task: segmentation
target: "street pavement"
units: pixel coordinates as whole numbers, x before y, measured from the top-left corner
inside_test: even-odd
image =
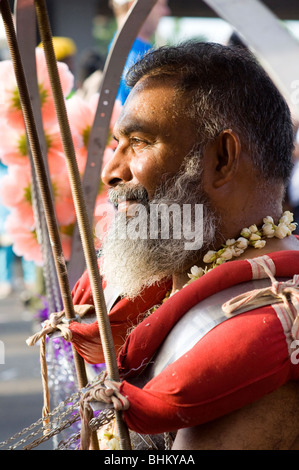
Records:
[[[43,398],[39,359],[39,346],[27,347],[26,340],[33,332],[34,324],[32,311],[27,311],[20,297],[20,291],[16,290],[10,296],[4,299],[0,299],[0,443],[27,427],[41,418],[42,414]],[[35,449],[39,450],[46,450],[54,448],[52,444],[49,440],[47,443],[42,444]],[[16,450],[23,449],[21,447]],[[6,447],[0,449],[6,449]]]

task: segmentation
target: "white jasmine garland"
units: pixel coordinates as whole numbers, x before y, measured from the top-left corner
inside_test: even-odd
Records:
[[[264,240],[257,240],[254,246],[254,247],[258,249],[262,248],[266,245],[266,241]]]
[[[248,245],[249,241],[245,238],[243,237],[239,237],[237,240],[236,246],[237,248],[243,250],[241,249],[246,249]]]
[[[209,263],[213,262],[216,258],[217,256],[217,252],[215,251],[209,250],[203,258],[204,263],[208,264]]]
[[[243,228],[240,234],[242,238],[243,237],[246,238],[246,239],[250,237],[251,233],[251,231],[247,228]]]
[[[268,216],[263,219],[264,224],[274,224],[274,221],[272,217]]]
[[[258,232],[254,233],[252,233],[249,239],[251,241],[256,241],[261,239],[261,235],[258,234]]]
[[[201,267],[193,266],[188,274],[188,276],[191,280],[195,280],[202,276],[204,274],[204,270]]]
[[[297,223],[290,223],[288,227],[289,227],[289,228],[292,233],[295,229],[296,231],[297,225]]]
[[[249,231],[252,233],[254,233],[258,231],[258,229],[256,225],[254,225],[256,224],[252,225],[249,227]]]
[[[279,223],[275,230],[275,237],[282,239],[289,235],[290,235],[291,232],[287,225],[283,223]]]
[[[293,223],[293,214],[289,211],[285,211],[282,215],[276,226],[272,217],[268,216],[263,219],[263,225],[260,229],[254,224],[247,228],[243,228],[238,239],[228,239],[221,249],[217,251],[209,250],[203,258],[203,262],[211,266],[206,266],[205,269],[199,268],[196,266],[191,267],[191,274],[188,274],[190,280],[188,284],[199,278],[201,276],[215,267],[233,258],[239,256],[250,246],[259,249],[263,248],[266,244],[266,239],[275,237],[281,239],[291,235],[292,232],[296,229],[297,223]]]
[[[243,249],[237,248],[233,248],[233,256],[237,257],[241,255],[244,251]]]
[[[233,255],[233,252],[231,248],[226,248],[220,256],[223,260],[228,260],[232,259]]]
[[[290,211],[286,211],[283,215],[279,221],[280,223],[284,223],[284,224],[288,225],[293,222],[293,215]]]
[[[262,227],[263,234],[268,238],[273,238],[275,235],[274,223],[266,222],[268,223],[264,223],[264,225]]]

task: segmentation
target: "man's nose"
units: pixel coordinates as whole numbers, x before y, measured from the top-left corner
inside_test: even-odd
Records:
[[[116,149],[112,157],[105,166],[102,171],[102,180],[105,185],[111,186],[115,186],[120,183],[131,181],[133,177],[131,172],[129,163],[123,153],[117,149]]]

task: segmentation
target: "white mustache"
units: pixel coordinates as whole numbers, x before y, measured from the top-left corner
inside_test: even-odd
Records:
[[[116,208],[121,200],[135,200],[142,204],[146,205],[149,201],[148,194],[146,190],[142,185],[128,186],[124,183],[119,185],[115,188],[111,188],[108,192],[108,197],[110,201]]]

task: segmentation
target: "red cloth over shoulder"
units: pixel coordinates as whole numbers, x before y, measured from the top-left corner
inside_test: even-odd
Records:
[[[254,274],[252,265],[246,261],[237,261],[220,266],[172,297],[147,320],[139,325],[128,338],[119,357],[119,365],[123,379],[120,391],[129,398],[130,408],[123,413],[125,421],[130,429],[140,433],[159,433],[197,425],[210,421],[255,401],[291,380],[299,380],[299,364],[293,363],[290,358],[290,331],[286,331],[275,309],[270,306],[261,307],[238,315],[219,324],[210,331],[192,348],[180,358],[168,366],[141,389],[131,384],[130,380],[142,371],[171,329],[181,316],[179,312],[185,309],[183,298],[190,307],[190,298],[199,297],[205,298],[216,291],[253,278]],[[299,259],[299,251],[275,253],[268,255],[269,261],[274,263],[277,277],[291,277],[298,273]]]
[[[128,397],[131,406],[124,414],[125,421],[130,429],[140,433],[160,433],[194,426],[214,420],[246,405],[277,389],[293,377],[286,341],[280,323],[270,306],[228,320],[214,328],[185,355],[170,365],[162,372],[151,380],[141,389],[132,385],[126,380],[122,382],[120,392]]]
[[[159,285],[152,286],[139,296],[133,302],[125,298],[118,301],[109,312],[109,317],[116,354],[118,354],[126,339],[128,333],[128,329],[136,325],[139,316],[144,313],[155,304],[161,302],[170,286],[170,283],[162,283]],[[70,329],[72,333],[72,342],[80,355],[89,363],[94,364],[103,363],[104,360],[99,331],[98,323],[96,320],[93,324],[87,324],[74,322],[70,324]],[[72,293],[74,305],[81,305],[85,304],[94,305],[90,284],[88,272],[86,271],[75,285]],[[105,283],[103,287],[105,290]]]

